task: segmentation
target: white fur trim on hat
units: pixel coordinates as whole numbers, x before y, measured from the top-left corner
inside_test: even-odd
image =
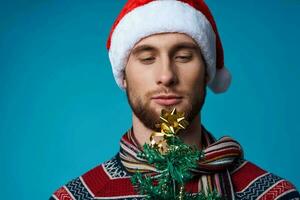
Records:
[[[222,82],[215,80],[216,70],[216,35],[210,23],[202,13],[186,3],[179,1],[163,0],[159,0],[148,3],[133,10],[126,14],[119,22],[112,34],[111,45],[109,51],[109,56],[111,63],[114,76],[119,87],[123,88],[124,69],[126,65],[128,57],[132,49],[141,39],[154,34],[169,32],[174,32],[185,33],[195,40],[199,46],[207,66],[207,72],[209,76],[209,84],[211,89],[218,89],[214,92],[222,91],[221,87],[215,85]],[[231,76],[228,71],[227,75]]]

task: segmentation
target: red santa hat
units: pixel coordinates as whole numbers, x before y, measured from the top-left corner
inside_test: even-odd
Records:
[[[154,34],[170,32],[184,33],[194,39],[199,46],[203,57],[205,61],[209,78],[208,87],[216,93],[221,93],[226,91],[230,84],[231,80],[231,76],[229,72],[224,66],[224,61],[223,50],[221,42],[214,19],[208,7],[203,0],[129,0],[125,5],[112,27],[107,43],[107,47],[112,68],[115,79],[120,88],[123,88],[122,81],[124,74],[124,69],[131,51],[137,42],[146,37]]]

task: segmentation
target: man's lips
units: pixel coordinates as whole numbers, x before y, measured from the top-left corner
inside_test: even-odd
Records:
[[[160,105],[167,106],[174,105],[180,103],[182,99],[182,97],[177,95],[156,95],[158,96],[153,96],[152,99],[154,102]]]

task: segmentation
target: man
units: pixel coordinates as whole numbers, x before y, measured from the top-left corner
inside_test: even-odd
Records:
[[[209,191],[216,191],[222,199],[300,199],[299,193],[291,183],[273,174],[267,172],[250,162],[243,159],[243,153],[239,143],[226,136],[217,141],[201,124],[201,109],[205,100],[207,86],[216,93],[221,93],[226,91],[230,84],[231,77],[229,72],[224,66],[222,46],[214,19],[205,3],[200,0],[129,0],[124,7],[114,24],[107,43],[114,76],[118,85],[125,90],[132,110],[132,128],[122,137],[120,145],[120,152],[110,160],[98,166],[60,188],[52,195],[51,199],[145,199],[147,195],[142,195],[133,185],[130,179],[136,171],[156,172],[155,167],[136,155],[142,151],[142,145],[150,142],[149,138],[152,132],[157,130],[156,124],[159,123],[162,109],[169,110],[175,109],[186,114],[185,116],[190,125],[179,136],[185,144],[195,146],[204,153],[204,159],[199,161],[198,171],[189,182],[185,183],[185,190],[194,193],[202,192],[207,195]]]

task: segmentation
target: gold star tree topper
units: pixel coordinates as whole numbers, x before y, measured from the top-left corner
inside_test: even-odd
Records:
[[[157,127],[161,129],[161,131],[159,132],[153,132],[150,137],[150,145],[157,148],[162,152],[164,151],[163,146],[165,146],[165,144],[166,138],[170,137],[174,137],[180,130],[185,129],[188,125],[188,123],[184,116],[186,114],[183,112],[177,112],[176,108],[174,108],[171,112],[163,109],[161,112],[161,116],[160,117],[161,123],[156,125]],[[157,142],[155,141],[155,137],[160,137],[164,138],[162,139]]]

